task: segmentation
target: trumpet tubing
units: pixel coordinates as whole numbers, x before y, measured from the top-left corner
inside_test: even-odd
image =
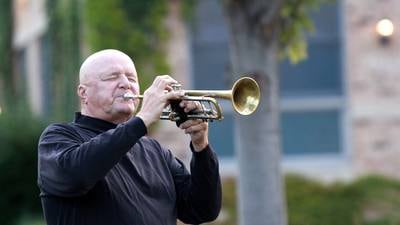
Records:
[[[249,77],[242,77],[234,83],[231,90],[183,90],[185,95],[182,100],[206,102],[210,105],[211,109],[205,109],[201,112],[188,114],[186,118],[190,119],[221,120],[223,117],[221,108],[215,98],[226,99],[230,100],[235,111],[242,115],[250,115],[257,109],[260,99],[260,90],[259,86],[255,80]],[[173,112],[173,110],[166,110],[159,119],[168,119],[174,121],[179,120],[180,116]],[[126,99],[132,99],[137,98],[142,99],[144,95],[133,95],[128,93],[123,96]]]

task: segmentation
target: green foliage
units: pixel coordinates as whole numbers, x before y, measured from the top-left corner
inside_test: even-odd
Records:
[[[26,214],[27,215],[22,215],[15,224],[16,225],[46,225],[46,224],[43,218],[38,215]]]
[[[364,177],[351,183],[341,183],[325,184],[296,175],[288,175],[286,178],[286,191],[288,210],[289,224],[293,225],[395,225],[400,224],[400,216],[398,212],[400,209],[400,181],[392,180],[383,177],[375,176]],[[234,179],[228,179],[223,181],[223,212],[224,216],[211,224],[216,225],[237,225],[236,192],[235,183]]]
[[[354,183],[354,187],[361,193],[363,194],[359,210],[358,218],[355,218],[355,224],[370,225],[391,225],[400,224],[400,214],[398,213],[400,209],[400,182],[392,180],[388,178],[374,176],[372,177],[364,178]]]
[[[47,36],[48,48],[48,64],[50,68],[49,75],[49,84],[51,100],[49,104],[49,115],[56,120],[70,120],[73,113],[77,108],[77,98],[75,92],[78,78],[81,55],[80,47],[81,37],[80,31],[81,27],[81,16],[79,0],[50,0],[45,2],[47,3],[47,12],[49,16],[49,28]]]
[[[87,39],[92,51],[97,51],[102,49],[113,48],[118,49],[126,53],[133,58],[138,71],[142,89],[146,89],[156,74],[166,74],[169,69],[164,56],[163,45],[168,36],[163,21],[167,13],[167,0],[161,0],[133,1],[127,0],[87,0],[85,7],[85,21],[87,24]]]
[[[1,189],[0,196],[0,220],[2,225],[14,224],[21,214],[40,214],[41,210],[39,195],[39,191],[36,184],[37,172],[37,145],[39,136],[44,128],[44,124],[36,119],[30,116],[32,114],[24,108],[17,109],[12,113],[4,113],[0,115],[0,141],[1,145],[0,158],[0,185]]]
[[[317,10],[320,5],[328,2],[332,2],[334,0],[285,0],[282,9],[281,7],[280,15],[282,20],[280,38],[279,40],[281,48],[281,57],[288,57],[292,63],[297,63],[302,60],[307,58],[307,44],[305,34],[308,32],[313,32],[315,28],[313,23],[309,15],[312,10]]]
[[[10,103],[9,99],[13,99],[15,92],[13,88],[13,74],[12,57],[13,59],[12,50],[12,25],[13,21],[12,10],[12,0],[0,0],[0,60],[0,107],[7,111],[7,107]]]
[[[287,197],[289,217],[289,221],[291,225],[305,225],[322,224],[327,225],[352,224],[353,220],[357,213],[354,209],[358,209],[363,194],[353,187],[342,184],[337,184],[326,186],[317,182],[294,176],[289,176],[286,181],[287,189]]]
[[[307,179],[292,175],[286,179],[289,220],[290,225],[315,225],[319,224],[330,225],[354,224],[352,225],[383,225],[400,224],[400,216],[397,214],[400,209],[400,182],[386,178],[377,176],[373,176],[365,177],[348,184],[339,183],[331,184],[323,184]]]
[[[194,18],[193,17],[196,6],[197,0],[183,0],[185,1],[181,1],[181,10],[183,17],[185,20],[186,21],[190,21]]]

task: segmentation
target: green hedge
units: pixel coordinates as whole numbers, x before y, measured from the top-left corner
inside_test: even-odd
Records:
[[[286,194],[288,209],[288,215],[289,225],[396,225],[400,224],[400,181],[393,180],[378,176],[372,176],[361,178],[351,183],[346,184],[342,183],[327,184],[323,184],[316,181],[295,175],[288,175],[286,178]],[[236,188],[234,179],[228,179],[223,182],[223,216],[215,222],[208,224],[217,225],[233,225],[237,224]]]
[[[30,112],[22,112],[11,114],[0,114],[0,141],[1,145],[0,150],[0,205],[0,220],[2,225],[15,224],[21,215],[34,214],[41,214],[41,209],[39,195],[39,191],[36,184],[37,172],[37,145],[39,137],[44,128],[44,124],[30,116]]]
[[[326,185],[307,179],[294,176],[288,176],[286,180],[289,217],[290,225],[316,225],[318,224],[329,225],[391,225],[400,224],[400,214],[398,213],[400,209],[400,182],[379,176],[373,176],[365,177],[348,184],[338,183]]]

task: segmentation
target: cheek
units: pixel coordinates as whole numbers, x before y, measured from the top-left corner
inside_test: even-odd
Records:
[[[106,88],[108,87],[106,87],[96,86],[88,93],[89,101],[91,101],[95,104],[99,104],[107,102],[112,101],[112,90]]]
[[[135,94],[139,94],[140,92],[140,88],[138,83],[136,83],[132,85],[132,89],[137,93]]]

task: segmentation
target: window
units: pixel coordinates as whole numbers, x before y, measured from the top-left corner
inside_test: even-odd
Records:
[[[342,122],[342,101],[341,52],[338,17],[338,5],[332,3],[328,5],[323,5],[320,11],[311,14],[316,26],[316,32],[308,37],[308,59],[296,65],[292,65],[287,61],[282,62],[280,66],[281,114],[282,145],[284,154],[289,155],[322,154],[337,154],[341,152]],[[194,89],[230,89],[228,79],[231,75],[228,70],[229,62],[228,34],[220,3],[216,0],[206,0],[198,2],[191,31],[193,72]],[[210,139],[219,155],[223,157],[233,157],[233,112],[229,102],[222,102],[224,111],[225,119],[221,122],[210,123]]]
[[[292,65],[288,61],[282,62],[280,66],[281,80],[280,84],[281,96],[281,123],[283,152],[287,155],[312,154],[337,153],[341,152],[341,141],[342,99],[341,52],[338,17],[338,4],[324,4],[319,11],[311,15],[316,27],[316,33],[308,35],[308,59],[296,65]]]
[[[339,142],[339,124],[340,116],[338,110],[319,110],[299,111],[295,111],[283,112],[281,115],[281,126],[284,152],[285,154],[324,153],[335,153],[340,149]],[[284,139],[287,138],[287,141]]]

